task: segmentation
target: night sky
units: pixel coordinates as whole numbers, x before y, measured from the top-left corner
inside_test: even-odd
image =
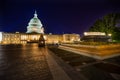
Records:
[[[33,18],[34,11],[37,10],[38,16],[42,23],[44,28],[45,28],[45,33],[61,34],[64,33],[75,33],[82,34],[83,32],[88,30],[90,26],[92,26],[96,20],[96,19],[100,18],[105,15],[109,13],[116,12],[120,12],[120,2],[116,0],[77,0],[2,0],[4,1],[0,1],[0,31],[7,32],[15,32],[17,31],[22,32],[26,32],[27,30],[27,26],[30,19]]]

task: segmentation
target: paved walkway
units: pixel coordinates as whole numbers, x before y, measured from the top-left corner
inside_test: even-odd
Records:
[[[58,64],[54,58],[50,55],[50,51],[49,54],[47,48],[45,54],[46,52],[46,58],[51,72],[53,76],[53,79],[56,80],[72,80],[70,78],[65,72]]]
[[[40,48],[35,44],[29,45],[23,45],[15,46],[17,45],[7,46],[0,46],[0,80],[78,80],[82,77],[80,76],[76,77],[77,73],[73,69],[72,67],[66,67],[66,63],[62,61],[58,61],[60,60],[56,57],[56,59],[47,48]],[[87,80],[82,78],[81,80]]]
[[[44,53],[44,48],[38,48],[38,46],[33,44],[33,45],[16,46],[16,45],[5,46],[1,46],[0,49],[0,80],[53,80],[53,78],[49,68],[48,64],[46,60],[46,53]]]
[[[56,80],[89,80],[84,76],[83,75],[83,74],[77,71],[75,70],[77,69],[75,69],[69,65],[64,62],[61,58],[57,56],[52,52],[48,50],[47,49],[48,53],[48,57],[51,58],[47,60],[49,60],[48,63],[49,65],[50,63],[49,67],[50,65],[50,69],[53,74],[53,77],[55,77],[54,80],[56,77]]]

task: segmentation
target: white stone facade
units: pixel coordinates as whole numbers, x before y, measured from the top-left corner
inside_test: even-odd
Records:
[[[44,34],[44,29],[42,24],[40,20],[38,19],[36,11],[35,12],[34,17],[32,18],[28,24],[27,28],[27,32],[25,33],[39,33]]]
[[[37,43],[39,39],[41,34],[37,34],[31,33],[33,34],[21,33],[8,33],[0,32],[1,33],[0,36],[1,34],[0,40],[1,38],[0,43],[1,44],[25,44],[29,42],[33,42]],[[54,34],[44,34],[44,36],[46,44],[62,43],[74,43],[76,41],[80,41],[80,37],[79,34],[64,34],[60,35]]]

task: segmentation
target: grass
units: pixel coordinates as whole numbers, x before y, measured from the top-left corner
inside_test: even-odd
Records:
[[[88,53],[93,55],[104,56],[116,54],[120,54],[120,44],[107,44],[105,45],[100,45],[96,47],[91,47],[77,46],[78,47],[74,46],[69,46],[67,47],[71,47],[79,50],[84,52],[88,52]]]

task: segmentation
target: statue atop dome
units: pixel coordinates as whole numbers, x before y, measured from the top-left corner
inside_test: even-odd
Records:
[[[37,11],[35,11],[34,16],[30,21],[28,24],[27,28],[27,32],[25,33],[40,33],[44,34],[44,30],[43,26],[41,22],[37,16]]]
[[[34,18],[37,18],[37,11],[35,9]]]

